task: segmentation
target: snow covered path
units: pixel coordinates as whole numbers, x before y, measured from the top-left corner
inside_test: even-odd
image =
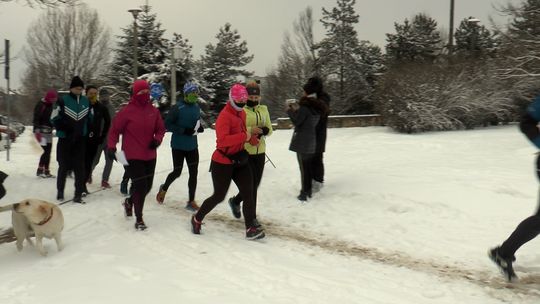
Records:
[[[291,131],[277,131],[269,140],[269,154],[278,169],[267,165],[259,195],[258,217],[266,228],[268,237],[262,243],[243,240],[243,223],[231,217],[227,204],[220,204],[206,220],[201,237],[192,235],[189,229],[189,213],[182,208],[187,192],[187,171],[172,185],[163,207],[155,204],[154,195],[171,165],[169,148],[165,143],[160,149],[154,189],[147,199],[144,218],[150,228],[145,233],[135,232],[131,222],[124,219],[120,205],[122,198],[117,188],[92,194],[85,206],[68,204],[62,207],[66,221],[64,233],[66,250],[57,254],[54,242],[45,241],[50,256],[42,259],[34,248],[27,247],[19,254],[13,244],[0,244],[0,303],[176,303],[194,300],[200,303],[480,303],[537,303],[540,298],[540,243],[534,240],[518,251],[516,269],[523,282],[519,284],[506,284],[486,256],[487,248],[501,242],[535,208],[538,184],[533,167],[535,150],[513,125],[475,131],[401,135],[382,128],[330,129],[326,156],[327,181],[321,193],[304,206],[294,200],[300,185],[295,155],[287,150]],[[27,132],[16,144],[10,161],[0,168],[11,175],[5,182],[8,193],[1,203],[7,204],[28,197],[38,197],[54,202],[56,181],[38,179],[33,176],[40,151]],[[211,193],[211,180],[207,170],[215,136],[209,131],[200,136],[199,202]],[[0,214],[0,227],[9,227],[9,214]],[[112,182],[118,183],[123,172],[115,165]],[[90,191],[99,189],[90,184]]]

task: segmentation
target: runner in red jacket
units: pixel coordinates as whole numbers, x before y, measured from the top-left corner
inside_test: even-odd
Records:
[[[231,180],[236,184],[243,198],[248,198],[244,201],[243,209],[246,231],[246,238],[251,239],[259,239],[265,236],[264,231],[261,226],[255,221],[255,207],[254,209],[252,173],[248,165],[248,153],[244,149],[244,143],[249,141],[252,135],[247,130],[245,123],[245,113],[243,110],[247,100],[248,94],[245,87],[240,84],[235,84],[231,89],[229,95],[229,100],[224,108],[220,113],[216,122],[216,149],[212,156],[211,171],[214,188],[214,194],[205,200],[200,208],[191,220],[193,234],[200,234],[202,220],[214,207],[225,199]]]
[[[122,136],[122,148],[128,161],[127,172],[133,183],[133,190],[131,196],[125,199],[124,205],[126,216],[132,216],[132,211],[134,206],[136,218],[135,229],[143,230],[147,228],[143,220],[143,209],[145,198],[152,186],[156,163],[157,154],[156,150],[162,142],[164,136],[165,130],[164,124],[159,112],[150,102],[149,84],[144,80],[136,80],[133,85],[133,94],[128,105],[123,108],[114,118],[108,136],[108,156],[115,160],[116,145],[118,142],[120,133]]]

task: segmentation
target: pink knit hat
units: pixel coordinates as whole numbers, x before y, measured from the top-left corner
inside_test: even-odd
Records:
[[[232,86],[229,93],[229,97],[231,101],[247,101],[248,97],[248,93],[246,89],[243,85],[237,83]]]
[[[57,90],[52,89],[48,90],[44,98],[44,101],[51,104],[55,102],[57,100],[58,96],[58,95],[56,91]]]

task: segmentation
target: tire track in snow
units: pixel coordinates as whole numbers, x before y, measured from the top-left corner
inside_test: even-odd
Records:
[[[451,265],[440,263],[436,261],[419,259],[398,251],[385,251],[375,248],[353,244],[349,242],[312,235],[308,231],[292,230],[287,227],[265,221],[260,221],[269,237],[274,237],[312,247],[316,247],[329,252],[358,258],[394,267],[401,267],[435,276],[443,279],[457,281],[465,281],[483,288],[493,298],[506,302],[515,302],[516,294],[540,300],[540,274],[522,275],[518,283],[507,283],[499,274],[494,274],[496,268],[493,264],[493,271],[469,270],[463,265]],[[227,215],[217,214],[211,214],[206,217],[208,222],[217,221],[235,230],[244,229],[244,223]],[[184,209],[180,207],[169,207],[173,209]],[[500,291],[509,291],[504,294]]]

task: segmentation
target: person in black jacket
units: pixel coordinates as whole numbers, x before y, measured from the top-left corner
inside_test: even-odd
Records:
[[[304,86],[304,95],[300,100],[298,104],[289,104],[287,112],[295,128],[290,145],[289,150],[296,152],[301,175],[302,185],[300,193],[297,198],[301,201],[306,201],[312,195],[313,167],[313,158],[316,151],[317,144],[316,137],[316,127],[319,122],[321,116],[327,115],[328,111],[325,103],[319,100],[312,86],[309,83]]]
[[[512,265],[515,260],[515,252],[523,245],[533,239],[540,234],[540,196],[539,198],[539,205],[536,213],[522,221],[508,238],[501,245],[489,250],[488,255],[493,262],[498,266],[508,281],[513,281],[517,278]],[[520,129],[537,148],[540,148],[540,132],[538,125],[540,122],[540,95],[538,95],[528,108],[520,123]],[[538,155],[536,162],[537,176],[540,180],[540,155]]]
[[[312,171],[314,183],[313,184],[313,191],[315,192],[319,191],[323,184],[325,171],[324,170],[323,155],[325,151],[327,136],[327,130],[330,102],[331,98],[324,90],[322,80],[316,76],[309,79],[308,80],[306,85],[309,91],[315,92],[319,100],[325,103],[327,109],[326,113],[321,115],[318,123],[316,127],[316,147],[312,162]]]
[[[90,123],[90,127],[86,149],[85,160],[85,174],[86,172],[85,181],[88,183],[92,183],[92,175],[93,163],[100,146],[103,144],[111,124],[111,120],[108,109],[98,100],[98,92],[97,87],[88,85],[86,89],[86,95],[90,102],[90,111],[93,116]],[[86,195],[88,191],[85,186]]]
[[[50,120],[54,103],[57,101],[58,97],[56,90],[52,89],[47,91],[46,95],[36,105],[34,109],[33,120],[33,133],[38,143],[43,148],[43,152],[40,158],[38,168],[36,174],[38,177],[49,178],[55,177],[50,172],[49,166],[53,140],[52,129],[53,126]]]

